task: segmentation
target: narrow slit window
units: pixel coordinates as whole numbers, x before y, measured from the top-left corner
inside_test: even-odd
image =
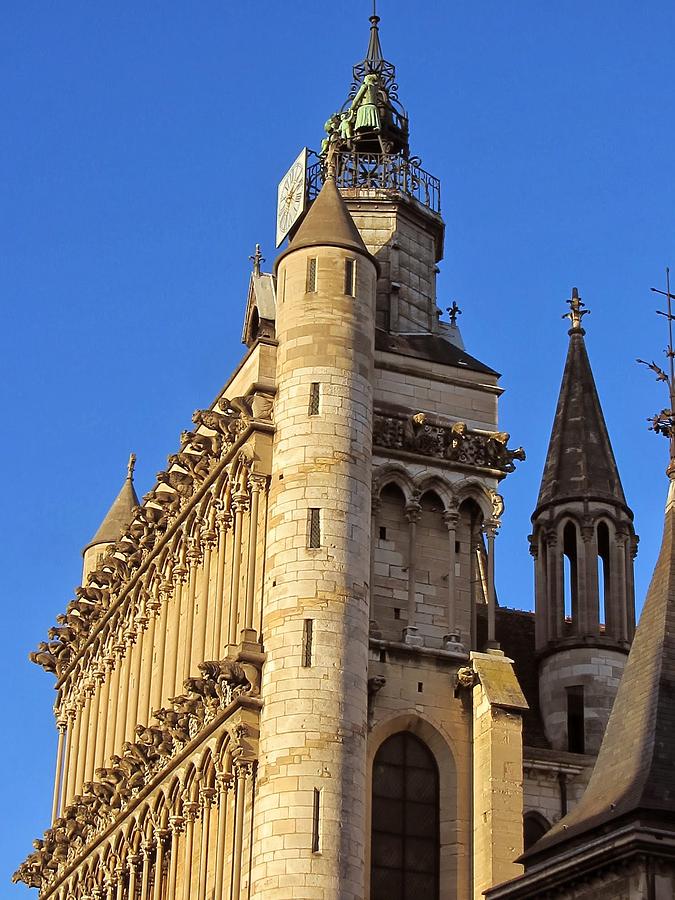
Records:
[[[568,751],[576,753],[585,753],[584,702],[584,689],[582,685],[577,685],[566,688],[567,698],[567,725]]]
[[[280,300],[282,304],[285,300],[286,276],[286,270],[284,269],[282,276],[280,295]]]
[[[347,259],[345,262],[345,278],[344,293],[348,296],[355,297],[355,285],[356,263],[355,259]]]
[[[317,258],[309,258],[307,265],[307,276],[306,293],[313,293],[317,291]]]
[[[305,619],[303,627],[302,660],[303,667],[312,667],[313,636],[313,619]]]
[[[379,529],[379,538],[382,540],[387,540],[387,531],[385,526],[381,526]]]
[[[309,548],[312,549],[320,548],[321,544],[321,535],[320,512],[319,508],[310,508],[309,513]]]
[[[320,410],[320,387],[318,382],[310,384],[309,411],[309,415],[312,416],[318,415]]]
[[[317,854],[320,850],[320,826],[321,804],[321,790],[315,787],[313,798],[312,846],[312,852]]]

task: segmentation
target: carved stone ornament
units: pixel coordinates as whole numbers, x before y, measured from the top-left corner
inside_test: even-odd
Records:
[[[510,436],[506,431],[489,433],[472,431],[462,422],[443,424],[431,421],[426,413],[418,413],[412,416],[402,414],[388,415],[376,412],[373,425],[373,442],[376,447],[405,451],[459,463],[470,467],[495,469],[507,474],[515,470],[515,461],[523,461],[527,457],[522,447],[512,450],[507,447]]]
[[[106,550],[96,570],[88,575],[87,584],[76,588],[76,598],[70,601],[64,614],[57,616],[57,625],[48,631],[48,641],[42,641],[28,659],[60,678],[87,641],[88,636],[126,584],[133,577],[168,526],[213,471],[216,464],[245,430],[254,415],[267,418],[271,411],[271,403],[261,403],[256,395],[231,399],[221,398],[216,409],[195,411],[193,418],[198,430],[181,433],[181,449],[168,457],[167,469],[158,473],[156,486],[144,496],[142,505],[135,507],[131,522],[117,541]]]
[[[183,684],[184,693],[170,700],[171,706],[153,712],[154,724],[136,726],[136,741],[123,743],[122,755],[113,755],[108,766],[95,770],[95,780],[84,783],[81,795],[76,796],[45,834],[43,840],[34,841],[34,850],[13,875],[13,881],[40,888],[53,880],[62,864],[73,858],[76,852],[104,828],[115,820],[126,805],[201,729],[240,696],[258,696],[262,655],[259,660],[231,658],[199,664],[200,676],[187,678]],[[254,747],[246,725],[236,725],[230,731],[234,757],[249,767],[255,760]]]

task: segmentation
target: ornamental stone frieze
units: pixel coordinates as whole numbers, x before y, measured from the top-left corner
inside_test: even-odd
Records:
[[[97,625],[133,578],[137,575],[162,537],[179,516],[184,514],[198,492],[215,476],[220,464],[226,461],[254,422],[271,423],[272,399],[260,393],[232,399],[221,398],[213,409],[196,411],[192,417],[197,430],[182,432],[180,451],[169,456],[167,470],[158,473],[156,485],[144,496],[142,505],[135,508],[132,521],[116,541],[102,556],[97,568],[88,575],[86,584],[78,587],[64,614],[57,616],[57,625],[48,631],[48,641],[42,641],[29,656],[30,660],[61,679],[75,658],[86,644]],[[173,572],[180,574],[178,565]]]
[[[109,766],[95,770],[96,780],[86,782],[80,795],[76,796],[41,838],[33,842],[34,850],[15,872],[12,881],[43,889],[53,883],[89,846],[99,836],[124,817],[126,808],[144,791],[164,779],[172,765],[193,751],[193,742],[201,741],[207,729],[222,720],[228,732],[232,758],[239,764],[253,767],[257,758],[258,727],[236,719],[235,712],[243,705],[251,706],[256,723],[260,704],[260,676],[265,654],[244,644],[233,657],[201,663],[198,667],[200,675],[185,680],[182,694],[170,699],[171,706],[153,712],[153,724],[136,726],[136,741],[124,743],[121,755],[112,755]]]
[[[443,423],[428,416],[422,412],[411,415],[403,413],[387,413],[375,411],[373,426],[373,443],[375,448],[411,453],[475,469],[487,469],[498,473],[500,478],[515,470],[515,461],[525,461],[526,455],[522,446],[512,450],[507,446],[511,435],[505,432],[487,432],[470,429],[464,422]]]

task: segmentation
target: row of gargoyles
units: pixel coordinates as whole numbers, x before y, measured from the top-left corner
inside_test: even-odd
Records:
[[[171,708],[163,708],[152,713],[158,725],[136,726],[137,741],[123,743],[122,755],[113,754],[109,766],[95,769],[96,780],[84,783],[82,794],[75,797],[42,839],[33,842],[34,850],[13,876],[14,881],[21,881],[32,887],[41,887],[43,878],[51,876],[68,857],[68,848],[85,843],[92,829],[96,828],[101,816],[110,817],[123,807],[135,792],[141,789],[161,763],[173,755],[177,745],[184,745],[200,730],[209,714],[225,708],[238,694],[258,695],[260,672],[255,665],[228,658],[218,661],[208,661],[199,665],[200,676],[186,679],[183,685],[185,693],[170,699]]]
[[[60,677],[89,635],[94,624],[110,605],[110,599],[141,564],[145,556],[153,547],[159,534],[165,530],[171,517],[178,513],[183,498],[188,498],[210,473],[214,457],[219,456],[224,445],[233,441],[242,429],[242,415],[248,420],[254,414],[249,398],[237,398],[233,400],[222,399],[218,405],[221,411],[197,410],[193,416],[193,422],[215,433],[182,432],[180,452],[168,456],[168,470],[158,473],[156,487],[144,496],[144,505],[135,507],[131,522],[114,545],[107,550],[99,567],[89,575],[87,585],[76,588],[77,598],[69,603],[65,614],[57,616],[57,625],[48,631],[49,641],[43,641],[29,656],[30,660]]]

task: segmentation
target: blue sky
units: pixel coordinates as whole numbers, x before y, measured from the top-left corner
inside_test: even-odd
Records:
[[[24,0],[4,5],[0,41],[0,286],[5,322],[0,339],[1,391],[6,452],[2,581],[7,648],[2,655],[6,710],[6,808],[14,811],[0,840],[0,896],[21,896],[6,880],[48,822],[53,780],[52,678],[25,660],[79,584],[80,554],[122,483],[129,451],[136,450],[138,494],[148,490],[196,408],[208,405],[243,352],[239,340],[252,249],[258,241],[272,266],[276,183],[302,146],[319,147],[324,120],[346,97],[352,66],[368,44],[368,1],[275,3],[77,2],[54,4]],[[665,0],[569,0],[556,4],[527,0],[408,3],[380,0],[384,54],[398,66],[400,95],[410,114],[413,150],[441,181],[447,245],[438,286],[441,308],[456,299],[464,311],[460,322],[468,351],[502,372],[501,425],[529,455],[503,486],[507,509],[498,547],[497,576],[501,601],[525,609],[532,605],[532,574],[527,539],[566,350],[565,301],[575,284],[588,305],[587,343],[625,489],[641,539],[635,579],[641,604],[658,548],[665,489],[666,444],[646,431],[645,418],[668,403],[665,394],[634,362],[636,356],[661,359],[666,338],[649,286],[662,286],[664,265],[675,266],[674,89],[672,45],[675,7]]]

